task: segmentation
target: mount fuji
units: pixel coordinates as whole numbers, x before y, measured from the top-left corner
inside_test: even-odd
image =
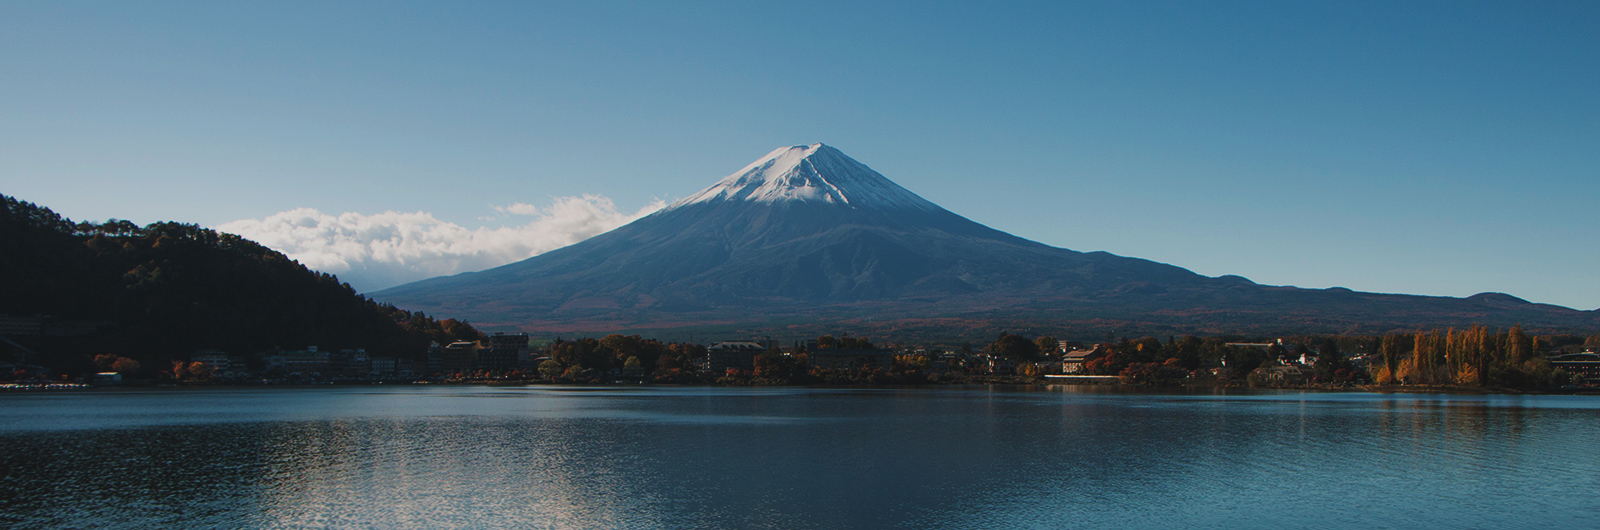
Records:
[[[539,331],[598,331],[750,323],[780,327],[809,321],[851,319],[879,322],[1002,321],[1014,326],[1058,327],[1070,323],[1112,328],[1175,332],[1358,332],[1478,323],[1552,330],[1600,329],[1600,313],[1527,302],[1508,295],[1489,293],[1460,298],[1362,293],[1340,288],[1318,290],[1259,285],[1237,276],[1207,277],[1176,266],[1101,252],[1078,252],[1023,239],[971,221],[922,198],[831,146],[815,144],[779,148],[705,189],[644,218],[573,245],[493,269],[419,281],[373,293],[373,297],[404,308],[467,318],[481,325]]]

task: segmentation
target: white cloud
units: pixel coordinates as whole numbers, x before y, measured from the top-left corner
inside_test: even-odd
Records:
[[[390,211],[370,215],[348,212],[335,216],[310,208],[293,209],[260,219],[243,219],[216,226],[219,231],[237,234],[281,252],[315,270],[336,274],[359,291],[368,292],[430,277],[491,268],[579,242],[649,214],[665,206],[659,199],[633,213],[619,212],[610,198],[587,194],[581,197],[561,197],[545,208],[523,203],[493,207],[502,214],[535,217],[524,225],[469,228],[438,219],[428,212],[409,213]]]

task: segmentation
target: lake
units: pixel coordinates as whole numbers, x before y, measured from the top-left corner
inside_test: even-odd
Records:
[[[0,522],[9,527],[726,528],[1074,528],[1078,527],[1191,528],[1497,528],[1600,527],[1600,397],[1440,395],[1226,391],[1158,392],[1101,387],[943,387],[904,389],[386,386],[380,387],[132,389],[0,394]]]

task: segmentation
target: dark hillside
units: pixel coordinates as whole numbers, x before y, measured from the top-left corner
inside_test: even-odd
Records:
[[[140,227],[130,222],[113,220],[103,224],[74,223],[43,207],[0,194],[0,315],[24,320],[43,316],[56,327],[43,331],[13,331],[4,337],[44,358],[27,360],[61,370],[83,370],[92,355],[113,354],[138,359],[147,367],[161,367],[170,359],[183,359],[197,349],[215,349],[242,354],[314,345],[323,348],[365,348],[375,353],[408,357],[423,353],[430,341],[477,340],[481,335],[469,325],[451,320],[439,321],[369,300],[328,274],[314,272],[275,251],[243,238],[187,224],[164,222]]]

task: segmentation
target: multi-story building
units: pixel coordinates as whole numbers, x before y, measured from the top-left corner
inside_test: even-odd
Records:
[[[420,371],[425,375],[438,374],[444,372],[444,347],[436,342],[430,344],[424,360],[417,363],[420,367]]]
[[[459,341],[443,347],[442,367],[443,373],[458,373],[471,371],[474,367],[479,353],[479,347],[476,342],[464,341]]]
[[[1584,352],[1555,356],[1549,358],[1552,367],[1568,372],[1583,379],[1585,384],[1591,384],[1600,383],[1600,354],[1592,352]]]
[[[522,368],[530,359],[529,336],[525,333],[495,333],[489,340],[489,348],[479,351],[476,363],[477,370],[510,370]]]
[[[394,375],[398,370],[398,359],[393,357],[381,356],[374,356],[370,358],[370,374],[382,377]]]
[[[701,363],[701,370],[716,373],[724,372],[729,369],[754,370],[754,357],[768,350],[768,346],[752,341],[728,341],[715,344],[707,348],[706,356]]]

